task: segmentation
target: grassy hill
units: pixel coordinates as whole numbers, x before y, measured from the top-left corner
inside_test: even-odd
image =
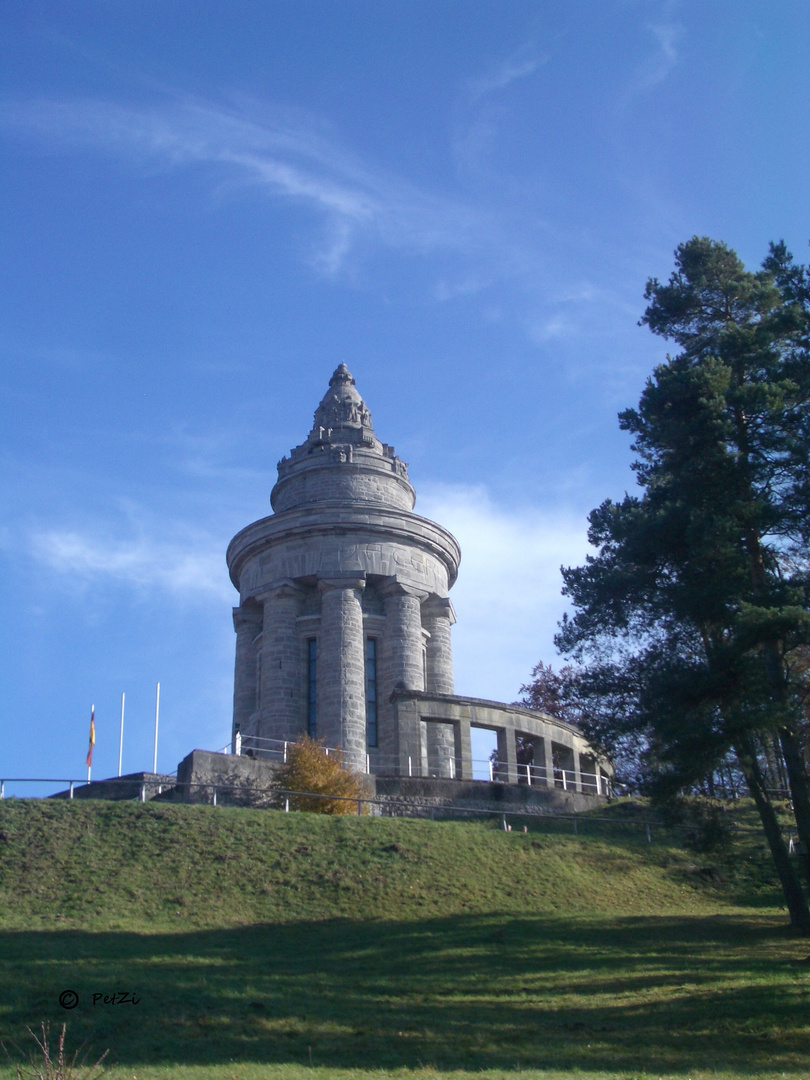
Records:
[[[618,818],[610,825],[581,819],[575,836],[570,822],[531,820],[528,833],[502,831],[496,823],[412,821],[167,805],[5,800],[0,809],[0,1038],[30,1041],[24,1026],[67,1021],[72,1046],[89,1037],[117,1063],[113,1076],[141,1080],[249,1080],[322,1076],[369,1080],[373,1077],[560,1077],[810,1077],[810,965],[802,964],[810,943],[790,937],[761,841],[747,836],[722,864],[690,854],[677,835],[654,829],[653,842]],[[80,1003],[69,1011],[58,1005],[61,991],[74,990]],[[103,1003],[115,991],[129,991],[138,1002]]]
[[[685,851],[676,835],[655,829],[652,845],[636,823],[580,823],[575,837],[570,822],[534,819],[527,834],[501,831],[499,820],[482,823],[322,816],[183,805],[5,800],[0,806],[0,925],[9,928],[73,927],[149,931],[171,927],[217,927],[328,918],[395,919],[479,913],[555,913],[647,915],[659,912],[705,914],[779,900],[774,881],[765,874],[763,891],[755,888],[768,861],[732,887],[706,862]]]

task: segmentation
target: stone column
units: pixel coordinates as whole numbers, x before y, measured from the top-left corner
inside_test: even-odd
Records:
[[[232,739],[232,750],[235,750],[236,731],[240,731],[243,737],[252,733],[249,727],[250,720],[257,707],[257,677],[256,666],[257,660],[254,642],[262,627],[262,610],[257,604],[247,604],[233,609],[233,620],[236,637]]]
[[[399,760],[393,764],[402,775],[407,775],[407,756],[411,757],[414,771],[418,764],[421,773],[422,746],[417,753],[409,741],[393,730],[395,713],[389,702],[392,691],[396,688],[419,691],[424,691],[423,638],[420,603],[422,595],[390,578],[380,589],[384,603],[385,624],[383,639],[382,675],[380,700],[384,729],[381,733],[381,744],[389,754],[395,747]],[[403,750],[407,742],[409,748],[406,756]],[[421,723],[416,730],[421,732]]]
[[[455,745],[454,730],[451,723],[429,720],[423,725],[426,729],[426,751],[427,775],[451,779],[455,778]]]
[[[421,605],[422,625],[429,635],[426,645],[426,692],[453,695],[454,687],[450,628],[456,620],[450,600],[432,595]],[[448,778],[455,776],[455,748],[451,729],[447,725],[428,723],[427,728],[427,756],[430,774]]]
[[[582,792],[581,765],[579,752],[576,745],[572,744],[573,769],[575,776],[575,786],[577,792]]]
[[[548,734],[543,737],[546,778],[545,782],[547,787],[553,789],[555,786],[552,739]]]
[[[388,769],[389,773],[403,777],[418,776],[421,757],[421,730],[422,724],[419,713],[419,700],[399,697],[395,693],[392,705],[393,721],[396,737],[396,761],[394,767]]]
[[[424,674],[422,644],[421,595],[396,581],[390,581],[381,590],[384,599],[385,623],[385,667],[388,694],[395,687],[424,692]]]
[[[260,717],[257,735],[265,739],[292,741],[305,729],[302,717],[301,688],[302,682],[300,645],[296,619],[299,613],[302,589],[290,579],[275,584],[259,597],[264,603],[264,613],[261,656]],[[267,749],[278,749],[270,745]]]
[[[426,648],[426,659],[427,677],[425,690],[429,693],[454,694],[454,684],[450,627],[455,623],[455,615],[449,598],[441,598],[435,595],[429,597],[422,605],[422,619],[423,625],[430,635]]]
[[[355,575],[347,578],[338,577],[319,580],[318,586],[321,592],[321,619],[317,661],[317,710],[318,734],[327,746],[336,746],[342,749],[346,765],[357,772],[366,772],[365,655],[362,610],[360,596],[365,584],[364,579]]]
[[[512,784],[517,783],[516,734],[514,728],[498,728],[497,733],[497,748],[499,767],[497,779]]]
[[[471,739],[471,725],[469,719],[462,719],[454,724],[455,746],[456,759],[460,764],[460,774],[457,779],[468,780],[473,780],[472,750]]]

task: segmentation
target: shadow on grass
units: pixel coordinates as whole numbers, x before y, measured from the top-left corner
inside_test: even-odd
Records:
[[[739,918],[530,919],[505,916],[466,916],[409,922],[328,921],[254,926],[225,930],[146,934],[118,932],[5,932],[0,935],[0,1039],[24,1042],[24,1026],[67,1021],[74,1044],[89,1038],[121,1065],[222,1064],[239,1061],[375,1068],[434,1066],[446,1069],[523,1068],[666,1071],[732,1069],[752,1077],[768,1070],[807,1076],[810,966],[797,963],[808,951],[808,943],[789,938],[780,922]],[[93,1004],[93,994],[133,993],[138,1004]],[[67,1012],[57,1002],[67,988],[79,994],[79,1006]]]

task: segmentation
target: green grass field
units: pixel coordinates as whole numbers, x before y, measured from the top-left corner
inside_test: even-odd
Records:
[[[656,829],[651,845],[638,828],[582,821],[575,837],[570,822],[532,821],[526,835],[491,824],[348,818],[202,807],[5,800],[0,812],[0,1037],[34,1047],[24,1027],[67,1021],[71,1047],[90,1038],[97,1053],[108,1048],[117,1080],[308,1078],[526,1078],[810,1078],[810,941],[790,936],[761,841],[746,834],[723,864],[686,852],[677,836]],[[106,1004],[92,995],[128,991],[138,1003]],[[80,1003],[69,1012],[58,1005],[61,991],[74,990]]]

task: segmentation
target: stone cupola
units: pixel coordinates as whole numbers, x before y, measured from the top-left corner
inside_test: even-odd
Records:
[[[356,388],[355,381],[345,364],[341,363],[331,377],[328,390],[315,411],[313,426],[305,442],[293,449],[278,465],[278,480],[271,494],[271,506],[277,512],[308,505],[344,502],[365,502],[396,509],[413,510],[415,493],[408,479],[407,465],[395,456],[394,448],[379,441],[374,432],[369,411]]]

